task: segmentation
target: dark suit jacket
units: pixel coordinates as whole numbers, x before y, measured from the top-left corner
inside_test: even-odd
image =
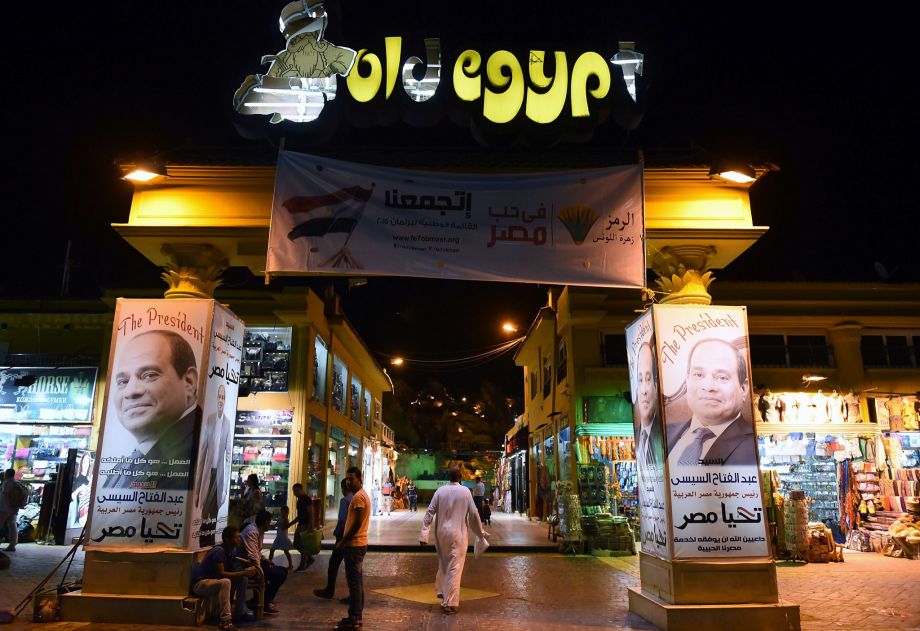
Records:
[[[723,464],[732,465],[756,465],[756,442],[753,425],[742,417],[735,420],[714,442],[702,458],[708,460],[721,459]],[[675,432],[668,431],[668,448],[669,454],[691,424],[691,419],[679,424]]]
[[[155,486],[145,487],[151,490],[187,490],[191,488],[196,467],[195,461],[197,453],[201,414],[200,408],[197,407],[167,430],[144,457],[148,464],[126,464],[122,468],[123,474],[108,477],[102,488],[131,488],[132,482],[155,482]],[[185,471],[185,465],[170,465],[169,460],[190,460],[187,477],[168,477],[169,472]],[[149,476],[135,476],[131,475],[135,470],[149,472]],[[151,460],[160,461],[156,464],[149,464]]]
[[[664,460],[663,445],[664,442],[661,421],[656,411],[651,421],[651,426],[648,441],[650,443],[651,451],[652,461],[655,466],[661,466]],[[638,425],[639,435],[637,436],[636,451],[637,464],[640,458],[643,458],[646,451],[646,445],[642,435],[643,429],[640,421]]]

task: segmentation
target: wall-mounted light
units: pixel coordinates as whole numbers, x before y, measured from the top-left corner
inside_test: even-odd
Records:
[[[716,177],[733,183],[742,184],[750,183],[756,181],[756,172],[750,165],[734,163],[713,164],[709,174],[710,177]]]
[[[161,162],[152,160],[138,162],[128,166],[129,170],[122,178],[135,183],[152,183],[162,178],[167,176],[167,172],[166,165]]]
[[[802,378],[804,383],[808,383],[824,381],[828,378],[825,376],[814,374],[806,374]]]

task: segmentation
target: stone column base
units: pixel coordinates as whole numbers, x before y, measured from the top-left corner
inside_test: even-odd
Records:
[[[666,631],[737,631],[741,628],[745,631],[801,631],[799,606],[782,603],[754,603],[702,605],[681,605],[668,603],[654,596],[628,588],[629,611],[639,616]]]
[[[61,595],[61,619],[67,621],[80,621],[102,623],[147,624],[167,626],[196,626],[204,623],[205,617],[204,600],[197,597],[155,596],[85,593],[78,591]]]

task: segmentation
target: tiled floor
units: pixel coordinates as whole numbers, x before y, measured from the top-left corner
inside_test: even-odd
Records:
[[[479,560],[468,557],[463,577],[463,587],[499,595],[461,601],[460,614],[446,618],[428,598],[437,563],[432,553],[369,553],[365,563],[366,608],[364,628],[391,631],[493,631],[500,629],[544,631],[574,629],[655,629],[627,611],[626,588],[638,585],[637,557],[597,558],[544,553],[530,554],[494,553],[490,550]],[[892,559],[874,553],[847,552],[845,563],[778,566],[779,589],[783,600],[801,605],[802,628],[806,631],[903,631],[920,629],[920,561]],[[316,599],[311,590],[324,584],[329,553],[324,551],[307,573],[291,575],[277,597],[282,615],[245,627],[255,629],[330,629],[346,610],[339,602]],[[0,570],[0,609],[12,607],[66,554],[66,548],[20,544],[9,570]],[[107,625],[80,623],[31,624],[29,609],[9,628],[42,631],[152,631],[165,628],[141,625]],[[345,573],[339,572],[336,596],[345,596]],[[78,554],[71,575],[82,573],[83,554]]]

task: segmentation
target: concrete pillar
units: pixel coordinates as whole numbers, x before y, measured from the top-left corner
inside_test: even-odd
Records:
[[[172,260],[164,266],[165,270],[161,276],[169,287],[164,294],[164,298],[213,298],[214,291],[223,281],[219,278],[229,265],[228,258],[220,250],[209,244],[164,244],[160,250]]]
[[[864,382],[864,370],[861,352],[861,325],[857,323],[845,322],[832,327],[828,332],[828,339],[833,349],[835,365],[837,372],[838,385],[842,388],[859,388]]]

